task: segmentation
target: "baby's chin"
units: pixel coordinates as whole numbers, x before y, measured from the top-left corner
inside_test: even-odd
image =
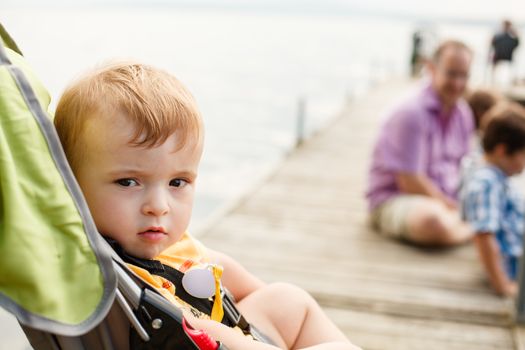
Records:
[[[150,260],[155,258],[156,257],[161,253],[162,249],[158,248],[158,249],[151,247],[153,248],[147,249],[129,249],[124,248],[128,254],[138,258]]]

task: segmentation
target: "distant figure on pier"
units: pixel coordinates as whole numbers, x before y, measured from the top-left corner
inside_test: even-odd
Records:
[[[472,230],[460,218],[457,202],[457,191],[459,183],[459,170],[461,158],[468,152],[470,140],[474,129],[472,112],[462,97],[467,85],[472,58],[472,51],[462,42],[450,40],[440,44],[434,53],[428,65],[431,81],[425,81],[418,91],[391,111],[381,130],[373,152],[367,194],[372,222],[379,231],[388,236],[427,246],[452,246],[469,240],[472,236]]]
[[[513,55],[515,50],[519,45],[519,37],[517,32],[509,20],[504,20],[502,23],[502,29],[492,37],[490,46],[491,76],[492,84],[497,83],[501,85],[509,85],[515,78],[514,67],[512,66],[513,60]],[[506,73],[506,79],[502,77],[502,73]]]
[[[410,71],[411,77],[417,77],[421,75],[423,68],[430,58],[435,47],[436,43],[436,36],[434,30],[429,25],[424,25],[414,31],[412,35],[412,47],[410,57]]]
[[[411,75],[412,77],[416,77],[420,73],[424,60],[422,54],[423,38],[422,34],[420,30],[416,30],[412,36],[412,49],[410,61]]]
[[[481,262],[487,273],[492,286],[498,294],[506,296],[514,296],[517,292],[517,282],[519,263],[522,252],[523,233],[525,229],[525,199],[510,177],[521,173],[525,166],[525,110],[517,104],[502,103],[497,105],[489,111],[487,117],[488,123],[482,138],[485,160],[485,164],[474,171],[465,184],[461,194],[462,209],[463,215],[475,232],[474,241],[478,250]]]

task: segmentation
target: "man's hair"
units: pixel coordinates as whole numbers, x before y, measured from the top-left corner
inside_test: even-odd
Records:
[[[467,51],[471,56],[474,52],[464,43],[460,41],[456,40],[448,40],[441,42],[434,52],[432,56],[432,63],[437,64],[441,58],[444,52],[448,49],[464,50]]]
[[[518,151],[525,150],[525,109],[521,106],[515,103],[500,103],[487,112],[487,118],[488,122],[485,128],[482,140],[483,148],[486,153],[492,152],[496,147],[501,144],[505,145],[506,150],[506,154],[511,155]]]
[[[467,93],[466,99],[473,113],[476,129],[481,129],[482,123],[481,122],[484,116],[501,98],[496,92],[488,89],[481,88]]]
[[[135,133],[129,143],[139,146],[152,147],[161,144],[171,135],[177,131],[179,147],[183,146],[189,137],[201,139],[203,132],[201,117],[192,95],[174,76],[162,70],[136,62],[114,62],[99,67],[73,82],[64,92],[57,106],[54,123],[66,154],[73,169],[75,169],[79,160],[83,158],[82,135],[86,121],[91,118],[118,113],[125,113],[134,125]]]

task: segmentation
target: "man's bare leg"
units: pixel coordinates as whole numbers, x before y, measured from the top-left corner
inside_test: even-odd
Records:
[[[454,246],[465,242],[471,239],[473,235],[473,231],[466,223],[462,221],[457,211],[450,209],[437,200],[431,198],[427,198],[422,201],[407,214],[407,221],[408,239],[414,243],[427,246]]]

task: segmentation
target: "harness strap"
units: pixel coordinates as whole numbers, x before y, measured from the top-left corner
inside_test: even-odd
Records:
[[[222,308],[224,312],[224,317],[221,317],[224,324],[231,327],[238,327],[244,334],[252,336],[254,339],[268,343],[271,343],[254,328],[244,317],[237,308],[235,304],[235,299],[230,292],[219,284],[215,286],[220,289],[216,291],[214,300],[198,298],[192,296],[186,292],[182,284],[182,279],[185,271],[195,263],[191,259],[182,264],[184,272],[169,265],[166,265],[157,260],[142,259],[128,255],[117,242],[111,239],[105,238],[117,254],[123,261],[146,271],[151,275],[161,277],[171,282],[174,286],[174,290],[175,296],[190,307],[203,313],[211,316],[213,312],[213,304],[215,304],[217,299],[222,300]],[[221,274],[223,270],[215,272]]]
[[[235,304],[234,298],[231,294],[226,288],[222,288],[221,295],[225,317],[229,320],[228,321],[242,330],[244,334],[249,334],[253,336],[250,324],[238,310]]]

